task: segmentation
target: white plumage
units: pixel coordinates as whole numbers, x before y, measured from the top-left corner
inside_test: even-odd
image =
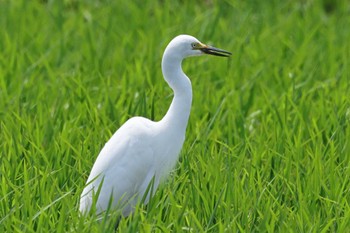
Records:
[[[190,56],[201,55],[205,53],[220,56],[228,57],[232,53],[203,44],[193,37],[186,35],[181,35],[174,38],[167,47],[164,53],[162,61],[162,71],[165,79],[174,92],[174,97],[169,109],[163,119],[157,122],[141,117],[134,117],[125,122],[105,145],[98,156],[87,181],[87,184],[81,195],[80,204],[80,211],[83,213],[90,211],[93,201],[94,195],[100,194],[96,197],[96,212],[100,213],[106,210],[109,206],[111,200],[111,209],[120,209],[125,217],[129,215],[138,201],[142,199],[151,181],[154,189],[156,189],[161,181],[167,176],[175,165],[177,160],[185,138],[185,133],[190,112],[192,97],[192,91],[191,82],[182,70],[181,65],[183,59]],[[145,204],[149,199],[149,192],[146,197]]]

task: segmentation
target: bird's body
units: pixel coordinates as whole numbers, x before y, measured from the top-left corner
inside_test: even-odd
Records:
[[[182,72],[181,63],[185,57],[199,55],[206,53],[221,56],[229,56],[229,52],[204,45],[192,36],[180,35],[172,40],[165,50],[162,61],[162,70],[165,79],[174,92],[174,97],[169,109],[165,116],[160,121],[156,122],[150,120],[142,117],[134,117],[125,122],[105,145],[101,151],[92,169],[85,188],[81,196],[80,203],[80,211],[85,212],[89,211],[93,203],[94,196],[96,195],[96,212],[100,213],[108,209],[109,207],[121,209],[124,216],[129,215],[138,201],[146,194],[145,203],[149,201],[150,193],[146,193],[151,183],[153,189],[156,189],[161,181],[167,176],[176,163],[185,138],[185,133],[191,108],[192,98],[192,89],[190,79]]]

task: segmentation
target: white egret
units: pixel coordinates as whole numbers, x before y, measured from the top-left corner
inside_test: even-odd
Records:
[[[165,49],[162,60],[162,70],[164,78],[175,94],[169,109],[164,117],[158,123],[142,117],[134,117],[125,122],[105,145],[98,156],[88,178],[86,186],[81,195],[80,204],[80,211],[83,213],[88,212],[94,204],[98,214],[110,208],[119,209],[125,217],[130,214],[138,201],[145,195],[144,203],[147,203],[150,197],[149,193],[146,193],[151,182],[154,190],[159,184],[170,172],[175,165],[185,139],[185,133],[191,108],[192,96],[192,89],[190,80],[184,73],[181,66],[182,60],[187,57],[208,54],[226,57],[231,56],[230,52],[209,46],[202,43],[194,37],[187,35],[179,35],[172,40]]]

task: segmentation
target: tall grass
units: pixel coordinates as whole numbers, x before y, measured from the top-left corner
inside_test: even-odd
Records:
[[[350,69],[350,3],[346,1],[196,1],[189,2],[161,1],[20,1],[0,0],[0,201],[0,232],[113,232],[116,213],[100,222],[93,217],[84,219],[80,217],[77,208],[79,197],[97,154],[114,131],[130,116],[141,115],[158,121],[164,115],[172,99],[172,92],[162,78],[160,67],[162,53],[167,43],[177,34],[190,34],[205,42],[234,52],[231,60],[206,57],[185,60],[183,67],[193,83],[194,99],[186,139],[179,163],[167,182],[160,187],[148,206],[138,205],[134,215],[119,222],[119,232],[347,232],[350,227],[350,143]]]

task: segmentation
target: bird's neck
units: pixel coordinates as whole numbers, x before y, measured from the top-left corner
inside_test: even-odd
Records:
[[[190,113],[191,106],[192,102],[192,88],[191,83],[189,79],[182,70],[181,65],[182,59],[175,57],[167,56],[166,52],[163,57],[162,66],[162,71],[165,79],[174,92],[174,97],[171,104],[169,109],[166,114],[161,121],[167,127],[174,127],[178,129],[178,131],[184,134],[186,129]]]

